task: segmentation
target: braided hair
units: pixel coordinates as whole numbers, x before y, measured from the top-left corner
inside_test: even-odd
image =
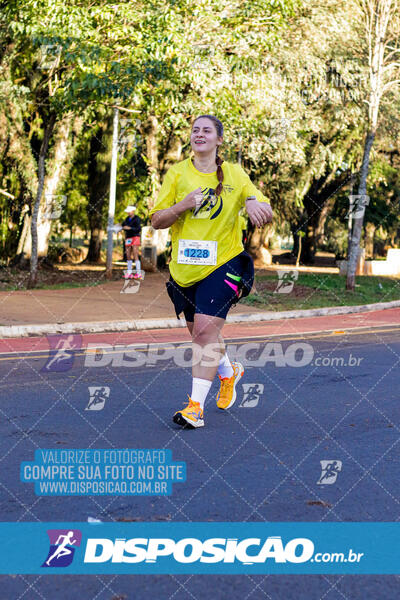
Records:
[[[219,146],[217,146],[216,151],[216,156],[215,161],[217,165],[217,178],[219,182],[215,191],[216,198],[222,193],[223,187],[224,174],[222,168],[223,159],[219,155],[218,157],[218,152]],[[196,118],[193,124],[200,118],[207,118],[212,121],[216,129],[218,137],[223,137],[223,125],[221,121],[216,117],[212,115],[201,115]]]

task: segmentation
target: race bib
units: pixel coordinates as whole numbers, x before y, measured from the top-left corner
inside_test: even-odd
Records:
[[[204,265],[217,265],[217,241],[201,240],[190,240],[180,239],[179,242],[177,263],[181,264]]]

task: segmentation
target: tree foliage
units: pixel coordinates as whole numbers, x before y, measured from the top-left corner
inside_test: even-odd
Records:
[[[113,106],[120,106],[121,130],[119,149],[116,219],[122,219],[124,205],[134,202],[143,218],[156,199],[161,181],[170,164],[189,155],[189,125],[196,114],[216,113],[226,127],[222,155],[228,160],[238,160],[271,201],[275,210],[277,229],[289,226],[296,242],[303,233],[301,261],[312,261],[317,248],[327,244],[326,235],[347,233],[346,206],[361,167],[366,124],[370,116],[370,47],[361,15],[371,1],[268,0],[217,2],[213,0],[172,0],[123,2],[55,0],[9,0],[1,13],[0,148],[0,209],[2,216],[0,253],[5,262],[30,253],[31,239],[29,228],[39,232],[39,255],[47,253],[47,241],[53,228],[89,228],[93,255],[98,258],[106,218],[109,147]],[[393,53],[383,77],[379,125],[375,137],[367,186],[373,200],[365,213],[364,236],[382,230],[392,244],[398,243],[398,204],[399,96],[395,92],[395,42],[398,19],[392,18],[385,52]],[[59,219],[46,221],[48,194],[65,194],[68,200]],[[267,230],[257,237],[257,247],[266,242]],[[43,156],[45,133],[48,137],[48,147]],[[42,149],[43,169],[38,168]]]

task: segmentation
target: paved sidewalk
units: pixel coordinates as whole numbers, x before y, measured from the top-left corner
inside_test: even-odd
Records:
[[[0,292],[0,326],[72,323],[103,321],[118,321],[160,318],[175,318],[175,313],[172,304],[166,292],[165,282],[169,279],[168,271],[156,273],[146,273],[138,293],[121,293],[123,286],[123,281],[113,281],[93,287],[80,287],[64,289],[49,289]],[[241,304],[231,310],[230,314],[239,313],[256,313],[264,310]]]

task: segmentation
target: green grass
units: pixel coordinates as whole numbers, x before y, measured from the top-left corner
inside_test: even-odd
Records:
[[[65,282],[53,284],[37,284],[33,290],[44,289],[51,289],[49,290],[62,289],[76,288],[83,287],[93,287],[104,283],[104,281],[96,281],[92,282]],[[25,286],[7,285],[3,291],[26,291],[27,287]]]
[[[52,285],[38,285],[36,289],[66,289],[70,288],[89,287],[93,287],[106,282],[102,281],[95,281],[93,282],[65,282]]]
[[[256,275],[255,284],[258,293],[250,295],[241,302],[247,305],[274,311],[315,308],[334,306],[359,305],[400,300],[400,278],[376,276],[356,276],[356,287],[354,293],[345,289],[346,277],[335,274],[311,273],[299,273],[298,279],[294,283],[294,287],[290,293],[274,293],[278,280],[278,276],[274,274],[266,275]],[[264,289],[267,284],[269,289]]]

